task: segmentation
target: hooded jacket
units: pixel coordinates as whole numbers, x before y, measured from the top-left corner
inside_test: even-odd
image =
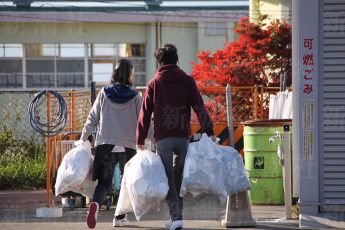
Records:
[[[142,105],[138,121],[136,139],[137,137],[137,144],[143,145],[148,133],[152,114],[153,114],[154,137],[156,141],[160,140],[167,137],[182,137],[189,138],[191,134],[190,122],[191,116],[191,109],[194,110],[203,129],[208,135],[214,135],[212,122],[209,115],[205,109],[203,101],[193,78],[180,69],[177,65],[166,65],[159,67],[154,78],[148,83]]]
[[[98,94],[96,99],[90,111],[86,122],[82,131],[81,139],[85,142],[90,134],[97,128],[95,145],[110,144],[135,149],[135,133],[137,121],[141,106],[141,96],[135,91],[128,87],[118,84],[114,84],[103,88],[102,88]]]

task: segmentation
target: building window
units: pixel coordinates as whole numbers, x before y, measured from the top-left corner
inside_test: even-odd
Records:
[[[11,57],[23,57],[22,46],[21,44],[0,44],[0,57],[10,58]]]
[[[126,58],[132,62],[134,66],[135,76],[135,80],[134,85],[138,86],[142,86],[146,85],[145,45],[146,44],[137,44],[121,43],[119,44],[89,44],[88,50],[89,54],[89,61],[88,65],[89,75],[91,79],[100,85],[107,85],[111,80],[112,73],[115,66],[116,61],[122,58]]]
[[[92,71],[93,81],[103,84],[109,84],[111,80],[112,73],[114,66],[114,64],[112,63],[102,63],[92,62]]]
[[[61,88],[84,87],[84,57],[85,53],[84,48],[84,44],[25,44],[26,54],[27,78],[27,88],[39,88],[43,87],[54,88],[56,87]]]
[[[56,63],[57,81],[57,86],[60,87],[83,87],[84,85],[84,59],[67,59],[59,58],[61,59],[57,59]]]
[[[56,45],[54,44],[26,44],[25,47],[26,53],[26,57],[30,58],[49,57],[53,57],[57,55],[58,55],[58,50]]]
[[[46,44],[34,43],[32,44],[25,44],[26,62],[26,84],[28,88],[44,88],[42,87],[51,88],[56,88],[55,81],[56,83],[55,76],[55,57],[58,52],[56,44]]]
[[[22,72],[22,61],[21,59],[5,60],[1,60],[0,58],[0,88],[21,88],[22,86],[23,77]]]
[[[84,57],[85,55],[85,51],[84,44],[61,44],[59,45],[60,55],[58,56],[63,57]]]
[[[89,57],[114,57],[118,56],[117,52],[118,52],[117,46],[114,44],[93,44],[89,46]]]
[[[37,59],[35,60],[31,59],[27,59],[26,63],[27,69],[26,80],[27,78],[27,87],[32,88],[39,88],[43,87],[54,88],[55,86],[55,60],[53,59]]]
[[[85,69],[84,68],[85,48],[85,44],[60,44],[58,49],[60,54],[57,58],[56,63],[56,69],[57,87],[61,88],[68,87],[84,87],[85,83],[84,82],[84,73]]]
[[[0,88],[21,88],[23,84],[23,79],[22,58],[22,45],[20,44],[0,44]]]
[[[89,44],[52,44],[31,43],[29,44],[0,44],[0,88],[22,88],[24,80],[27,88],[75,88],[84,87],[88,85],[86,81],[95,81],[99,84],[109,84],[115,63],[121,58],[129,59],[133,63],[135,72],[135,86],[142,86],[146,85],[146,71],[145,44],[113,43]],[[84,79],[87,74],[88,79]],[[23,69],[23,63],[26,68]],[[22,54],[25,53],[25,58]]]
[[[133,57],[145,57],[145,45],[143,44],[131,44],[130,47],[131,47],[130,49]]]
[[[135,81],[137,86],[145,86],[146,84],[146,66],[145,59],[141,58],[132,58],[131,60],[133,64],[135,73]]]

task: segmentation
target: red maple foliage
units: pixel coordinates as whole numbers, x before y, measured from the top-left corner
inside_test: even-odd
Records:
[[[250,22],[248,18],[244,18],[239,21],[235,30],[239,35],[237,40],[227,44],[221,49],[212,54],[208,51],[199,51],[198,55],[199,63],[192,63],[193,67],[192,75],[196,80],[199,86],[225,86],[228,82],[233,86],[273,85],[279,85],[279,75],[285,71],[287,74],[287,85],[291,84],[291,27],[287,21],[275,20],[266,20],[268,16],[261,16],[257,24]]]
[[[198,87],[201,87],[207,91],[207,87],[214,86],[226,86],[227,82],[234,86],[251,86],[258,85],[275,86],[279,85],[279,75],[285,72],[287,75],[287,85],[291,85],[291,27],[287,21],[275,20],[267,20],[268,16],[261,16],[257,23],[250,22],[248,18],[244,18],[239,21],[235,30],[239,35],[237,40],[227,44],[221,49],[212,54],[208,51],[199,51],[198,58],[200,63],[192,63],[193,67],[192,75],[196,80]],[[233,97],[233,112],[235,121],[241,121],[245,116],[245,119],[254,119],[251,115],[253,110],[252,106],[253,98],[247,96],[248,92],[236,91],[236,97]],[[204,94],[206,108],[214,121],[226,121],[226,114],[225,97],[210,93]]]

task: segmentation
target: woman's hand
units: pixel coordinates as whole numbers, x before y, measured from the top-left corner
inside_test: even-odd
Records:
[[[80,139],[81,140],[78,140],[74,142],[74,146],[76,146],[76,147],[82,144],[83,142],[84,144],[84,141]]]
[[[217,137],[214,135],[210,136],[210,137],[214,143],[215,142],[217,141]]]
[[[145,145],[136,145],[137,150],[139,150],[143,151],[145,147]]]

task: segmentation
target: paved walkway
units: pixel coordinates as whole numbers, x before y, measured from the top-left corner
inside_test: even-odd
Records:
[[[85,224],[86,212],[86,208],[76,208],[73,212],[66,208],[63,209],[63,218],[48,219],[36,218],[35,215],[36,208],[45,206],[45,191],[0,191],[0,229],[4,229],[9,230],[14,229],[18,230],[23,229],[52,230],[65,229],[87,229]],[[225,205],[220,204],[216,196],[206,195],[193,198],[190,194],[185,200],[184,210],[185,226],[185,230],[198,229],[226,229],[221,226],[221,221],[225,215]],[[294,229],[298,229],[298,220],[294,220],[288,221],[284,220],[284,206],[252,206],[252,213],[258,224],[255,229]],[[167,206],[163,201],[160,212],[151,212],[143,216],[140,221],[136,221],[133,214],[128,215],[132,225],[121,229],[131,230],[138,229],[148,230],[151,229],[164,229],[164,221],[169,218]],[[96,229],[114,229],[111,224],[114,211],[114,206],[110,211],[102,210],[100,211]],[[240,228],[243,229],[253,229],[255,228]],[[57,204],[60,204],[58,199]]]

